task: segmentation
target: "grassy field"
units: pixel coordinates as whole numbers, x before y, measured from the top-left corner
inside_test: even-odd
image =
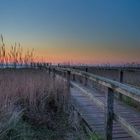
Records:
[[[6,70],[0,70],[0,139],[3,140],[73,140],[79,139],[79,135],[74,131],[70,124],[69,118],[63,109],[65,105],[66,101],[67,89],[66,83],[63,79],[57,78],[54,80],[52,76],[48,75],[47,71],[41,70],[24,69],[20,70],[12,69],[8,69]]]

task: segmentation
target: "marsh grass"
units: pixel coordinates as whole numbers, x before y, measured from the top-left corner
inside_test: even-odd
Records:
[[[5,70],[0,70],[0,139],[3,140],[42,140],[46,139],[51,140],[55,139],[58,140],[64,138],[68,129],[70,129],[68,121],[68,116],[63,110],[63,106],[65,105],[61,99],[64,99],[67,93],[67,88],[66,83],[63,79],[57,78],[55,80],[50,76],[48,75],[46,71],[42,70],[24,69],[20,70],[12,69]],[[59,102],[57,101],[58,97],[59,93]]]

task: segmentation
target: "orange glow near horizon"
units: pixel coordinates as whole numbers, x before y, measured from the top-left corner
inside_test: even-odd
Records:
[[[48,43],[43,46],[45,47],[40,48],[38,47],[37,51],[38,57],[42,60],[46,62],[61,63],[66,63],[68,62],[74,64],[80,63],[89,64],[103,64],[108,63],[112,64],[123,63],[129,63],[134,62],[139,63],[140,58],[139,53],[140,49],[139,48],[134,50],[135,49],[125,49],[121,48],[121,44],[119,44],[120,48],[116,48],[118,47],[116,45],[113,49],[109,47],[105,47],[103,46],[108,46],[100,43],[96,44],[91,43],[75,42],[51,42],[53,43]]]
[[[123,48],[123,45],[125,45],[120,43],[113,45],[115,44],[113,44],[93,43],[76,41],[58,41],[54,40],[56,41],[47,41],[43,43],[41,42],[30,42],[24,43],[22,44],[24,52],[23,53],[24,55],[27,51],[29,47],[29,50],[35,49],[35,57],[34,61],[37,62],[46,62],[59,63],[84,64],[117,64],[130,63],[134,62],[139,63],[140,58],[139,54],[140,50],[139,48],[135,49],[132,48],[128,49]],[[8,47],[7,50],[10,51],[10,47]],[[9,62],[12,62],[12,60],[9,60]],[[110,46],[114,46],[115,47],[110,47]],[[129,44],[124,44],[127,45]]]

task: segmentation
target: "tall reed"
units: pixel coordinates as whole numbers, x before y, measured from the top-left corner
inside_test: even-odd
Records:
[[[0,64],[2,68],[5,64],[7,67],[10,63],[11,64],[16,68],[17,65],[23,65],[23,64],[27,66],[27,65],[31,65],[31,63],[34,63],[35,59],[35,54],[34,49],[29,50],[29,49],[25,52],[23,48],[21,46],[19,42],[18,44],[16,43],[10,47],[10,51],[7,47],[6,49],[6,45],[5,45],[3,36],[1,34],[0,39],[1,42],[0,47]]]

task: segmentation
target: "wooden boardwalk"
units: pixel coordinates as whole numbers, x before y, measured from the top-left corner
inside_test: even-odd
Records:
[[[90,89],[86,87],[83,87],[83,85],[77,84],[76,83],[77,87],[72,87],[71,90],[71,100],[73,104],[82,117],[87,123],[92,131],[97,133],[103,137],[104,137],[105,133],[105,115],[104,110],[102,106],[105,106],[106,101],[105,94],[101,93],[94,89]],[[121,102],[117,100],[116,99],[114,103],[115,105],[115,112],[119,113],[120,115],[126,122],[131,123],[131,126],[140,131],[140,112],[137,111]],[[129,134],[128,130],[127,130],[118,123],[115,121],[113,121],[113,140],[134,140],[137,138],[131,137],[134,135]],[[81,88],[83,89],[83,93],[81,90],[78,89]],[[89,96],[88,93],[90,93],[92,94],[92,96],[89,94]],[[73,81],[72,84],[75,84]]]
[[[94,132],[100,135],[103,139],[108,140],[140,140],[140,112],[134,108],[117,99],[114,95],[116,94],[125,96],[130,98],[135,101],[140,103],[140,90],[130,86],[102,77],[91,74],[87,72],[82,72],[78,70],[64,68],[52,67],[54,68],[47,67],[47,70],[52,72],[54,77],[56,73],[66,78],[68,82],[68,85],[70,89],[70,102],[78,113],[79,113],[91,132]],[[100,86],[105,88],[105,90],[104,91],[100,90]],[[96,88],[96,84],[98,85],[98,88]]]

